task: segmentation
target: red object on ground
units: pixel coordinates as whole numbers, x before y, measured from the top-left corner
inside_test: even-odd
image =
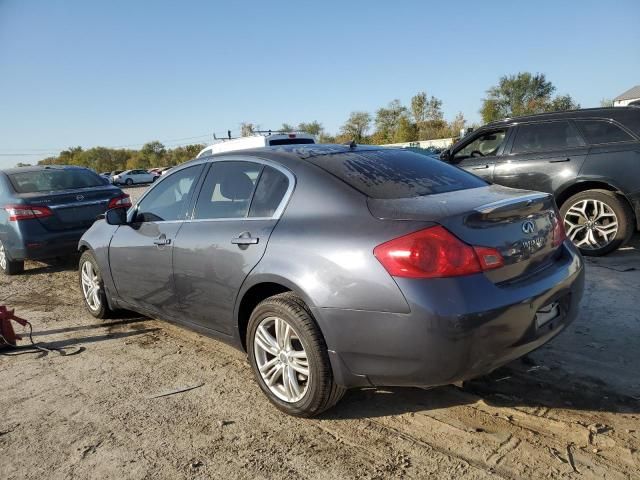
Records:
[[[14,315],[14,310],[9,310],[5,305],[0,305],[0,333],[3,337],[0,337],[0,348],[8,345],[15,346],[17,340],[22,338],[14,332],[11,322],[12,320],[23,326],[27,325],[27,321]]]

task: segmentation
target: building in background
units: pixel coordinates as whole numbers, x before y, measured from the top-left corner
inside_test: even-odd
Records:
[[[613,105],[616,107],[629,105],[633,103],[636,104],[636,102],[640,101],[640,85],[637,85],[614,98]]]

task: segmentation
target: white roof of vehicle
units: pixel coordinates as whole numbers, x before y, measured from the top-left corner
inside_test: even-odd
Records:
[[[230,151],[259,148],[270,146],[272,141],[279,141],[278,144],[297,143],[301,140],[312,140],[306,143],[315,143],[315,137],[307,133],[289,132],[291,133],[277,132],[275,133],[257,133],[251,136],[229,139],[223,139],[219,142],[206,147],[198,153],[197,158],[202,156]]]

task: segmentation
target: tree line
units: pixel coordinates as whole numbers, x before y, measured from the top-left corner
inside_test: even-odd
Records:
[[[346,143],[352,141],[363,144],[385,144],[458,137],[464,128],[477,126],[468,124],[461,112],[448,122],[445,118],[442,109],[443,101],[423,91],[415,94],[407,105],[396,99],[372,113],[365,111],[353,111],[335,135],[328,132],[318,120],[296,124],[282,123],[281,130],[286,131],[297,130],[315,135],[320,143]],[[480,109],[482,121],[486,123],[504,118],[532,114],[581,108],[569,94],[555,95],[556,87],[541,73],[523,72],[501,77],[497,84],[487,90]],[[74,147],[63,151],[57,156],[44,159],[38,164],[65,164],[86,166],[100,172],[107,171],[177,165],[195,157],[205,145],[197,144],[168,149],[157,140],[146,144],[139,150],[98,147],[85,150],[81,147]],[[240,136],[247,136],[260,129],[258,125],[244,121],[240,126]]]

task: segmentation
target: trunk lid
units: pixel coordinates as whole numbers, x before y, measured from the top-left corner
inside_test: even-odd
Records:
[[[554,228],[559,218],[553,197],[549,194],[509,188],[497,185],[489,186],[427,196],[395,199],[380,199],[368,198],[367,202],[372,215],[382,220],[437,222],[469,245],[496,248],[504,258],[504,267],[484,272],[490,279],[497,283],[512,280],[540,269],[553,260],[558,249],[554,244]]]
[[[51,209],[54,215],[37,219],[47,230],[54,231],[70,230],[90,227],[99,215],[106,211],[110,200],[124,194],[118,187],[106,185],[102,187],[94,187],[46,192],[23,193],[15,195],[24,205],[45,206]]]

